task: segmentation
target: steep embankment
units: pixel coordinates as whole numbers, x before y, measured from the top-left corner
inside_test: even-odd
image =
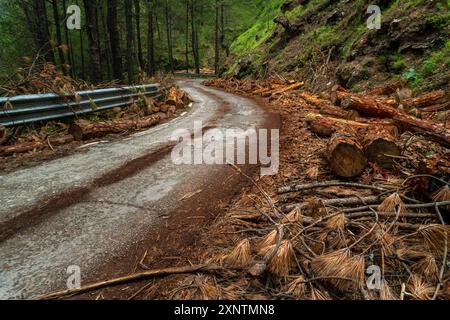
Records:
[[[241,77],[252,75],[260,77],[274,72],[305,80],[310,89],[322,89],[332,80],[351,89],[359,90],[370,84],[376,84],[390,81],[403,80],[418,91],[429,90],[440,87],[449,87],[450,75],[450,2],[446,0],[435,1],[421,0],[354,0],[270,0],[252,27],[238,37],[231,47],[233,54],[228,63],[228,73]],[[381,10],[381,29],[369,29],[366,24],[371,15],[366,11],[370,4],[377,4]]]

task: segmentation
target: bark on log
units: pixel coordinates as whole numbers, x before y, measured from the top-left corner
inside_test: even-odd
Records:
[[[395,84],[391,84],[383,86],[373,88],[366,91],[365,90],[365,94],[370,96],[375,95],[383,95],[388,96],[394,94],[397,90],[402,88],[402,84],[400,83],[393,83]]]
[[[399,112],[395,108],[378,102],[374,99],[365,98],[350,94],[344,97],[341,102],[341,106],[346,109],[353,109],[359,112],[363,116],[375,117],[388,118],[392,118],[395,114]]]
[[[394,128],[376,126],[372,126],[367,130],[363,140],[364,152],[369,162],[376,163],[382,167],[382,168],[389,169],[395,164],[395,157],[400,156],[401,152],[401,148],[396,144],[397,128],[393,127]]]
[[[355,197],[343,198],[327,199],[321,201],[324,206],[346,206],[357,205],[362,203],[367,204],[379,203],[383,199],[379,196],[368,196],[366,197]],[[288,213],[295,209],[300,208],[305,208],[310,204],[307,202],[303,203],[297,203],[284,206],[282,209],[283,213]]]
[[[355,134],[359,131],[363,130],[367,130],[371,127],[376,126],[382,126],[387,127],[391,132],[395,133],[396,129],[392,120],[388,119],[359,119],[359,121],[356,121],[324,116],[320,114],[311,113],[306,116],[306,121],[309,126],[310,130],[322,137],[330,137],[336,132],[349,132]],[[364,132],[361,134],[365,134]]]
[[[429,93],[413,98],[405,99],[401,102],[405,107],[414,108],[421,108],[425,107],[439,103],[441,99],[445,96],[445,92],[443,90],[439,90],[437,91],[429,92]]]
[[[310,104],[319,107],[331,107],[329,101],[322,99],[316,96],[310,94],[306,92],[302,92],[299,96],[305,101]]]
[[[331,169],[337,176],[349,178],[360,175],[365,169],[367,165],[367,160],[363,152],[363,148],[356,138],[349,134],[335,134],[329,141],[327,149],[327,158],[330,164]]]
[[[450,105],[450,101],[449,101],[442,104],[437,104],[426,107],[420,110],[423,112],[435,112],[443,110],[445,110],[449,109]]]
[[[122,119],[118,119],[110,121],[106,121],[92,122],[84,120],[80,120],[72,124],[69,129],[69,133],[78,141],[102,136],[107,134],[116,133],[122,133],[131,130],[136,130],[150,127],[156,124],[161,120],[159,113],[140,119],[134,120]]]
[[[0,155],[7,156],[20,153],[24,153],[38,149],[44,148],[52,146],[58,146],[66,144],[75,140],[71,135],[63,135],[65,136],[49,137],[47,141],[39,141],[27,142],[13,145],[9,146],[5,146],[0,148]]]
[[[415,117],[405,114],[399,112],[392,117],[399,127],[404,130],[411,130],[430,136],[434,140],[444,146],[448,148],[450,147],[450,129],[445,128],[445,126],[440,124],[434,124],[429,121],[419,119]]]
[[[293,84],[276,91],[271,94],[274,95],[275,95],[287,92],[289,91],[298,89],[304,85],[304,82],[298,82],[294,84]]]
[[[392,118],[396,124],[398,126],[403,130],[411,130],[431,136],[436,141],[447,147],[450,145],[450,130],[441,125],[432,123],[428,121],[419,119],[413,116],[405,114],[394,108],[381,104],[374,100],[359,97],[354,95],[350,95],[343,99],[341,103],[342,107],[353,109],[366,116]]]
[[[368,128],[369,125],[364,123],[354,121],[335,118],[330,117],[326,117],[319,114],[310,113],[306,117],[306,121],[309,126],[310,130],[315,133],[322,137],[331,137],[334,133],[339,132],[348,132],[352,131],[355,135],[357,129]]]

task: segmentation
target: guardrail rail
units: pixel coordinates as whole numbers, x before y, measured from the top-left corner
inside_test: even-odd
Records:
[[[118,107],[124,107],[130,104],[130,99],[142,97],[142,96],[156,98],[160,96],[159,84],[142,85],[93,90],[79,91],[72,95],[67,95],[61,96],[54,93],[25,95],[10,97],[0,97],[0,125],[7,127],[32,123],[34,122],[45,121],[70,117],[112,109]]]

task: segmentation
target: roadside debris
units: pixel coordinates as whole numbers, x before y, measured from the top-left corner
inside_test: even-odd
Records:
[[[415,97],[406,89],[399,86],[377,88],[358,94],[352,93],[340,87],[334,87],[332,91],[316,95],[297,89],[273,96],[283,86],[287,89],[291,83],[272,78],[266,81],[238,80],[231,78],[209,81],[205,83],[232,92],[269,98],[272,106],[282,114],[284,127],[281,134],[282,148],[292,154],[282,156],[279,175],[274,177],[265,177],[257,182],[259,186],[242,198],[216,227],[220,232],[234,235],[225,240],[217,240],[213,261],[221,261],[224,266],[237,264],[245,253],[245,261],[252,261],[249,267],[243,265],[243,272],[235,277],[246,284],[241,295],[234,291],[240,298],[247,298],[259,292],[266,298],[322,299],[448,299],[448,262],[450,183],[449,127],[447,121],[439,121],[423,109],[442,110],[448,107],[448,97],[442,90]],[[368,281],[371,270],[380,270],[378,286]],[[275,248],[277,252],[268,258],[267,253]],[[228,248],[230,240],[238,244],[233,248]],[[221,284],[226,279],[215,280]]]
[[[79,141],[100,138],[110,134],[122,135],[148,128],[179,114],[191,102],[186,93],[173,84],[167,81],[161,84],[161,93],[162,99],[154,99],[146,97],[138,97],[130,100],[128,107],[99,112],[79,117],[72,121],[55,121],[12,128],[0,128],[0,157],[9,157],[27,153],[45,150],[55,151],[56,147]],[[46,64],[38,68],[30,67],[26,77],[13,85],[12,83],[3,89],[10,95],[49,92],[60,94],[74,94],[77,90],[95,89],[64,75],[50,64]],[[105,83],[95,88],[117,85],[114,83]],[[39,74],[36,70],[42,70]]]

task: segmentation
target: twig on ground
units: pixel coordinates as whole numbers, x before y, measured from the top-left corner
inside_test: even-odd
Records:
[[[160,269],[150,270],[134,274],[113,279],[90,284],[77,289],[69,289],[51,293],[36,297],[37,300],[47,300],[60,298],[71,295],[76,295],[92,291],[106,287],[119,285],[136,281],[148,278],[162,277],[174,274],[182,274],[198,272],[209,272],[207,273],[223,270],[223,268],[215,265],[201,264],[203,265],[198,265],[179,267],[175,267],[164,269]]]

